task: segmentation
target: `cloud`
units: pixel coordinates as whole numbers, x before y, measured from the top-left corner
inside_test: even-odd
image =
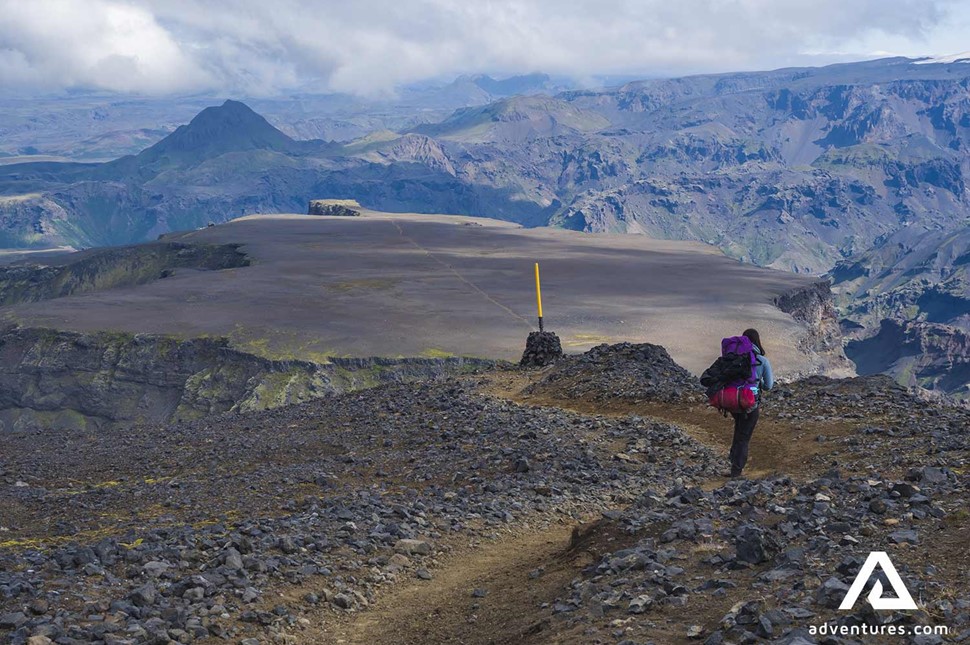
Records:
[[[0,86],[25,86],[38,88],[95,87],[126,92],[166,93],[207,87],[218,80],[207,76],[187,51],[187,45],[158,24],[149,8],[105,0],[34,0],[27,2],[16,0],[0,0]]]
[[[853,58],[851,52],[890,51],[941,53],[933,44],[952,41],[948,32],[964,10],[950,0],[713,0],[674,2],[667,0],[476,0],[357,0],[353,1],[263,0],[0,0],[0,83],[7,87],[52,88],[83,87],[158,94],[207,90],[264,96],[298,89],[331,90],[367,94],[386,92],[406,82],[470,72],[519,73],[538,70],[579,77],[608,74],[664,75],[767,68]]]

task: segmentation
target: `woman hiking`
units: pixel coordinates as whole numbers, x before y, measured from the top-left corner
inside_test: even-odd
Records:
[[[755,408],[746,413],[732,413],[734,420],[734,434],[729,456],[731,467],[730,477],[735,478],[742,477],[742,472],[747,461],[750,441],[759,417],[760,390],[770,390],[774,384],[772,368],[770,363],[766,356],[758,331],[754,329],[746,329],[742,335],[751,341],[755,355],[756,363],[755,371],[756,377],[755,383],[750,386],[755,395]]]

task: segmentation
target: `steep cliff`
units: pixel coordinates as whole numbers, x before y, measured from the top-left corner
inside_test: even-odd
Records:
[[[934,323],[890,320],[883,319],[876,333],[868,337],[849,341],[846,347],[846,353],[856,364],[859,373],[863,375],[882,373],[890,374],[902,385],[915,386],[948,394],[956,400],[970,403],[970,333],[956,327]]]
[[[226,339],[199,338],[184,340],[171,337],[109,333],[84,334],[46,329],[13,327],[0,334],[0,429],[83,427],[120,423],[131,424],[188,419],[219,412],[263,409],[383,383],[430,377],[495,365],[493,361],[460,358],[354,359],[334,358],[325,363],[294,360],[272,360],[231,348]]]
[[[854,367],[844,352],[842,334],[829,282],[823,280],[804,288],[794,289],[776,298],[774,304],[780,309],[805,325],[806,334],[800,341],[799,347],[807,353],[819,355],[825,367],[824,372],[832,376],[848,376],[854,373]]]
[[[238,244],[204,245],[159,242],[128,247],[99,249],[75,254],[66,254],[50,264],[28,264],[0,267],[0,306],[45,300],[105,289],[140,285],[170,276],[178,269],[217,270],[246,266],[251,262],[240,250]]]
[[[852,257],[837,265],[831,273],[838,306],[844,318],[842,324],[848,342],[847,353],[859,366],[860,373],[886,372],[905,385],[918,385],[948,393],[962,399],[970,399],[970,244],[969,221],[954,231],[914,230],[892,236],[880,247]]]
[[[847,318],[864,327],[877,327],[883,318],[947,324],[970,331],[970,218],[953,230],[918,229],[890,237],[878,248],[854,256],[838,264],[831,273],[838,303]]]

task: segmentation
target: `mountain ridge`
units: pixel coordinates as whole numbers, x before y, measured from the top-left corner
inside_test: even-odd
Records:
[[[946,211],[967,208],[965,140],[970,117],[957,96],[966,94],[967,76],[955,78],[946,64],[914,65],[906,58],[825,67],[700,76],[629,83],[611,90],[566,91],[554,97],[517,97],[477,108],[462,108],[437,125],[416,126],[409,131],[440,140],[433,173],[445,168],[467,194],[457,209],[436,207],[437,194],[427,194],[427,210],[503,215],[513,202],[536,211],[525,220],[591,231],[613,230],[706,241],[749,261],[793,270],[822,273],[893,229],[860,213],[889,198],[883,184],[895,189],[900,201],[879,207],[894,218],[933,207],[946,227]],[[193,121],[131,159],[123,158],[101,166],[94,180],[122,181],[141,166],[194,163],[232,152],[281,154],[302,160],[296,164],[317,174],[354,172],[360,166],[352,146],[294,141],[239,102],[226,102],[220,109],[242,117],[239,135],[227,122],[204,127],[217,108],[204,109]],[[774,247],[791,237],[787,230],[755,217],[764,232],[729,227],[723,204],[734,201],[750,214],[775,211],[782,222],[800,229],[794,239],[820,240],[784,251],[761,242],[766,234],[775,238]],[[73,175],[55,165],[41,167],[11,166],[0,172],[0,192],[13,192],[12,173],[21,174],[20,186],[31,190],[84,177],[84,167]],[[941,189],[942,208],[907,201],[923,201],[911,188],[922,184]],[[859,86],[829,83],[890,78],[888,99]],[[773,193],[744,193],[744,185],[753,181],[782,187]],[[906,107],[905,101],[918,105],[920,92],[941,103],[932,109]],[[491,214],[482,190],[508,202]],[[394,153],[382,165],[395,169],[394,160],[422,165],[425,159],[401,159]],[[764,122],[758,129],[739,117],[745,113]],[[900,79],[917,79],[923,86],[900,86]],[[686,216],[698,219],[692,226],[676,224]],[[911,113],[910,122],[893,116],[902,112]],[[36,179],[28,186],[21,181],[28,173]],[[840,247],[839,238],[860,240]],[[359,198],[367,205],[367,195],[332,195]],[[811,125],[826,118],[831,126]],[[812,163],[811,174],[799,169]],[[878,219],[896,226],[881,213]],[[387,201],[371,205],[387,209]],[[703,197],[705,185],[714,194]]]
[[[144,152],[141,165],[137,156],[98,166],[16,165],[0,167],[0,213],[10,245],[126,243],[255,212],[302,212],[311,198],[356,198],[364,207],[387,210],[487,215],[531,226],[551,225],[588,232],[629,233],[709,243],[738,260],[800,273],[823,275],[853,257],[868,262],[889,243],[913,247],[922,235],[945,235],[965,228],[970,204],[970,66],[892,58],[827,66],[639,81],[612,88],[504,98],[484,106],[461,108],[436,124],[420,125],[342,145],[294,141],[239,104],[224,104],[244,116],[242,134],[202,126],[215,111]],[[895,288],[879,283],[861,297],[870,301]],[[866,319],[866,333],[878,333],[879,320]]]

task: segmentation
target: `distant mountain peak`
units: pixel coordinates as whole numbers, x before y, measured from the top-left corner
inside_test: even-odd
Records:
[[[479,75],[472,77],[473,83],[491,94],[499,96],[506,96],[523,93],[529,93],[545,89],[550,83],[552,77],[543,73],[536,72],[534,73],[514,76],[502,79],[497,79],[487,75]]]
[[[230,152],[259,149],[280,152],[290,152],[294,150],[296,142],[270,124],[267,120],[240,101],[226,100],[222,105],[205,108],[186,125],[181,126],[168,136],[141,153],[139,157],[155,160],[165,157],[181,161],[201,160]]]

